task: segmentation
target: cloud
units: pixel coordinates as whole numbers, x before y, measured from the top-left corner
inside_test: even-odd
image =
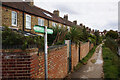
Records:
[[[73,15],[79,14],[80,13],[73,8],[71,8],[72,6],[67,5],[63,5],[66,3],[61,3],[63,4],[59,4],[52,6],[59,10],[63,12],[64,13],[68,13],[69,15],[69,13]]]
[[[70,21],[77,20],[79,25],[81,23],[82,23],[87,27],[89,27],[93,29],[97,29],[101,31],[103,31],[105,29],[110,30],[108,29],[112,29],[116,30],[118,27],[117,28],[118,14],[118,0],[113,0],[115,1],[111,0],[83,0],[85,1],[81,0],[58,0],[60,1],[56,0],[36,0],[34,1],[38,1],[40,2],[35,2],[35,6],[36,5],[42,8],[51,12],[56,9],[60,10],[60,15],[61,17],[65,15],[63,14],[67,14],[69,15],[68,17]]]

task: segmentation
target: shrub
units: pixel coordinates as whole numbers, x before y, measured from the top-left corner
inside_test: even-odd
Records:
[[[118,46],[116,41],[113,39],[109,37],[107,37],[105,42],[105,46],[109,48],[115,53],[117,53],[117,46]]]
[[[43,48],[44,46],[44,38],[39,36],[24,36],[24,34],[20,33],[17,32],[12,30],[7,27],[6,26],[3,32],[2,30],[2,45],[5,46],[11,46],[18,45],[22,45],[22,48],[23,50],[27,48],[28,44],[29,45],[37,44],[39,48]]]
[[[120,60],[118,56],[116,55],[118,54],[113,53],[110,49],[104,46],[103,47],[102,51],[103,49],[103,54],[104,66],[103,64],[104,76],[106,78],[119,78],[120,74],[120,67],[119,69],[120,65]]]

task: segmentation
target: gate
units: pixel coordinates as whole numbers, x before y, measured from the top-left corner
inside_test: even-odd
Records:
[[[65,44],[67,44],[67,57],[68,69],[68,73],[71,72],[71,40],[65,40]]]
[[[69,41],[69,52],[68,63],[69,69],[68,67],[68,72],[72,71],[71,70],[71,41]]]

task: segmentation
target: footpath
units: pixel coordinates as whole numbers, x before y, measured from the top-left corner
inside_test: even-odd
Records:
[[[80,69],[75,72],[71,73],[69,76],[69,78],[84,78],[82,79],[87,78],[103,78],[104,74],[103,73],[103,66],[102,68],[103,64],[102,51],[102,44],[100,44],[96,49],[95,53],[93,55],[88,61],[86,65],[83,65]]]

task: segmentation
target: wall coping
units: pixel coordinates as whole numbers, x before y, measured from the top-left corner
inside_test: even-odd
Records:
[[[27,52],[35,52],[39,50],[38,48],[28,48],[24,50],[23,50],[19,48],[20,49],[0,49],[0,52],[4,53],[2,52],[6,53],[13,52],[13,53],[18,52],[24,52],[22,51]],[[63,45],[59,45],[49,46],[48,50],[50,51],[53,50],[58,50],[65,46],[68,46],[65,44]],[[45,51],[41,51],[39,52],[43,52]]]
[[[19,49],[1,49],[0,52],[4,53],[2,52],[6,53],[13,52],[15,53],[16,52],[24,52],[22,51],[27,52],[34,52],[38,50],[38,48],[30,48],[25,50]]]

